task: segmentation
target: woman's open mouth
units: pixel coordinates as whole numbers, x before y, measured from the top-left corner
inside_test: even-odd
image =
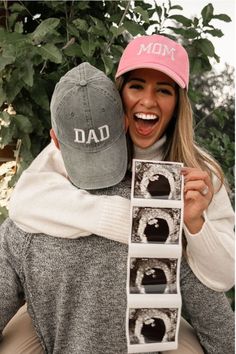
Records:
[[[148,135],[152,132],[155,125],[159,120],[159,116],[152,114],[137,113],[134,115],[135,127],[137,131],[140,135]]]

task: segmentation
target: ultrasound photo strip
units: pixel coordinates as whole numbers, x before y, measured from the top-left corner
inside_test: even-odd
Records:
[[[149,352],[176,349],[177,347],[177,342],[176,340],[180,309],[176,308],[129,308],[129,332],[130,348],[132,348],[132,353]],[[157,347],[157,342],[158,344],[158,350]]]
[[[182,163],[160,162],[147,161],[137,160],[133,159],[133,175],[134,179],[133,184],[133,198],[157,199],[161,199],[168,200],[177,201],[182,199],[182,182],[181,169],[184,165]]]
[[[129,290],[130,294],[177,294],[177,273],[178,259],[154,258],[130,258],[130,267]]]
[[[177,348],[179,327],[181,312],[181,301],[179,275],[182,250],[181,243],[183,216],[183,178],[181,174],[182,163],[133,160],[131,202],[131,228],[129,246],[127,277],[127,332],[128,353],[134,353],[155,352]]]
[[[160,208],[140,207],[132,206],[132,222],[131,243],[159,243],[178,244],[181,239],[181,208]]]

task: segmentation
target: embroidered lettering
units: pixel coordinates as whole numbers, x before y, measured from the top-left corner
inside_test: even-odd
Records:
[[[110,137],[109,130],[109,129],[108,125],[103,125],[105,126],[102,126],[98,128],[100,133],[101,138],[100,141],[103,141],[109,138]]]
[[[92,141],[96,143],[103,141],[109,138],[110,136],[109,127],[108,125],[104,125],[104,126],[99,127],[97,133],[96,133],[94,129],[90,129],[88,133],[87,138],[85,131],[81,129],[74,128],[75,136],[74,142],[79,143],[83,143],[90,144]]]
[[[74,128],[75,134],[75,138],[74,142],[79,143],[85,143],[85,134],[84,130],[80,129],[78,129]]]
[[[95,131],[92,129],[89,130],[88,138],[86,142],[86,144],[90,144],[93,139],[96,144],[97,142],[98,144],[99,140],[96,135]]]
[[[159,55],[163,54],[161,52],[163,46],[161,46],[163,45],[159,43],[155,43],[153,44],[152,53],[155,54]]]
[[[143,53],[160,55],[163,56],[170,56],[172,61],[176,60],[175,59],[174,53],[175,55],[175,48],[171,47],[171,48],[166,45],[167,44],[155,43],[150,43],[146,46],[143,44],[141,44],[138,52],[137,55],[139,55]]]
[[[170,48],[166,45],[163,46],[163,50],[162,54],[163,56],[167,55],[171,55],[172,62],[173,61],[175,60],[174,54],[175,50],[175,48],[171,47],[173,48]]]
[[[149,45],[145,47],[145,45],[143,44],[140,45],[140,48],[138,53],[136,54],[139,55],[143,52],[151,53],[150,52],[152,48],[152,44],[154,43],[150,43]]]

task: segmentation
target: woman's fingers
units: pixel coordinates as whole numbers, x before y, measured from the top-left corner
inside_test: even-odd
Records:
[[[209,189],[208,185],[206,184],[204,180],[200,179],[199,180],[195,180],[185,181],[184,191],[185,193],[189,191],[189,190],[193,190],[198,192],[202,195],[206,195],[208,193]]]
[[[207,172],[200,169],[194,168],[190,168],[186,167],[182,169],[182,173],[184,177],[184,221],[190,231],[194,233],[198,232],[203,224],[204,220],[203,213],[208,207],[210,203],[213,196],[213,188],[210,176]]]
[[[184,190],[185,193],[191,190],[197,191],[203,196],[205,196],[209,197],[206,199],[211,200],[213,193],[213,188],[210,176],[206,171],[203,171],[199,169],[195,168],[184,167],[182,170],[182,175],[183,173],[185,185]]]

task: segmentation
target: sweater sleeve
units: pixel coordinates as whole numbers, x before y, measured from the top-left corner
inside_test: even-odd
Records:
[[[28,169],[24,171],[17,184],[12,195],[9,206],[9,215],[16,225],[26,232],[35,233],[44,233],[53,236],[68,238],[77,238],[83,236],[87,236],[93,233],[119,242],[128,243],[128,238],[130,230],[130,200],[117,196],[93,195],[84,190],[81,190],[72,185],[67,178],[66,171],[60,153],[51,143],[33,162]]]
[[[187,241],[187,255],[189,264],[191,268],[200,281],[210,288],[217,291],[228,291],[234,284],[234,213],[225,187],[223,185],[220,190],[215,194],[207,210],[204,214],[205,221],[201,230],[196,234],[191,234],[185,225],[184,228],[185,234]]]
[[[2,332],[4,328],[11,318],[12,318],[23,303],[24,298],[23,295],[23,288],[20,281],[19,276],[17,269],[19,270],[19,263],[17,259],[14,255],[19,253],[22,247],[22,243],[18,243],[17,240],[12,223],[8,218],[0,227],[0,299],[0,342],[1,340]]]

